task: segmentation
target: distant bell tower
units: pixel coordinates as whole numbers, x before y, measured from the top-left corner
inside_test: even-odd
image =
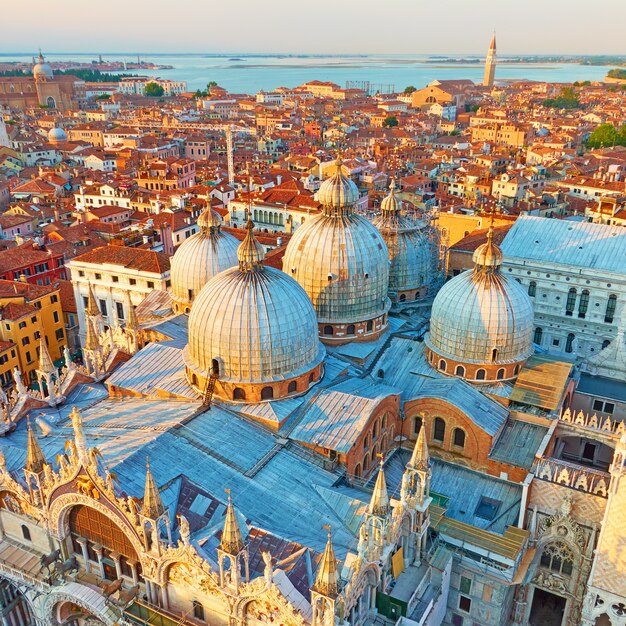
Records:
[[[484,80],[483,83],[485,87],[493,87],[494,83],[496,64],[496,36],[494,31],[489,48],[485,64]]]

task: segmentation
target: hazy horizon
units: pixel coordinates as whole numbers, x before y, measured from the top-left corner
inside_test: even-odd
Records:
[[[437,55],[484,55],[494,28],[497,33],[499,55],[611,55],[626,54],[622,29],[626,19],[626,2],[622,0],[596,0],[592,5],[586,0],[526,0],[522,8],[500,0],[440,0],[435,4],[422,5],[411,0],[390,0],[383,6],[355,0],[346,0],[342,3],[325,0],[299,7],[288,0],[271,0],[267,3],[250,0],[210,5],[192,0],[180,0],[174,5],[166,0],[138,1],[110,0],[99,10],[83,0],[64,0],[61,6],[40,0],[18,5],[14,2],[2,12],[10,25],[4,30],[0,50],[3,55],[33,54],[39,47],[50,54],[219,54]]]

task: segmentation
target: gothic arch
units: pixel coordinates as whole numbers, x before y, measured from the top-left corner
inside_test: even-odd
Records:
[[[118,609],[105,599],[101,592],[76,582],[68,582],[56,588],[51,588],[44,597],[42,609],[45,626],[52,626],[58,623],[55,616],[57,606],[64,602],[70,602],[80,607],[101,621],[107,626],[113,626],[120,621],[121,615]]]

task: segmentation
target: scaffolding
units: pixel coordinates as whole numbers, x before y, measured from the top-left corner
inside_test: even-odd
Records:
[[[372,83],[369,81],[359,81],[351,80],[346,82],[346,89],[358,89],[364,92],[369,96],[377,94],[388,94],[395,93],[395,85],[393,84]]]

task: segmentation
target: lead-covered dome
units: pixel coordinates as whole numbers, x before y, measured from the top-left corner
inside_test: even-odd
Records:
[[[533,352],[532,342],[534,313],[532,303],[527,293],[519,283],[500,272],[502,257],[501,251],[493,242],[493,226],[489,231],[487,242],[478,248],[474,254],[475,268],[453,278],[441,288],[433,303],[430,324],[430,332],[426,340],[431,364],[439,370],[478,382],[508,379],[516,376],[522,364]]]
[[[63,128],[56,126],[49,130],[48,135],[48,141],[53,144],[60,143],[67,141],[67,135]]]
[[[197,297],[191,309],[188,327],[189,340],[185,355],[188,380],[203,394],[211,374],[215,376],[215,394],[225,399],[252,402],[279,398],[304,392],[321,377],[325,351],[318,338],[315,313],[307,295],[297,282],[280,270],[263,266],[263,251],[252,232],[252,222],[248,221],[248,235],[239,247],[239,266],[222,272],[208,282]]]
[[[389,273],[388,253],[384,240],[372,223],[352,210],[358,196],[357,186],[342,173],[340,159],[337,159],[335,174],[322,184],[318,197],[323,203],[322,213],[307,221],[296,230],[287,247],[283,261],[283,270],[298,281],[312,301],[317,317],[320,335],[324,341],[338,343],[359,339],[375,339],[385,330],[390,302],[387,296]]]
[[[402,202],[395,192],[395,181],[391,181],[390,192],[381,202],[381,214],[373,222],[380,232],[388,248],[389,260],[389,296],[395,305],[422,299],[428,295],[429,287],[433,280],[433,249],[417,222],[402,213],[403,209]]]
[[[52,79],[54,75],[52,68],[45,60],[41,52],[38,57],[38,62],[34,65],[33,70],[33,75],[35,79],[44,79],[42,80]]]
[[[189,312],[189,308],[196,297],[209,280],[224,270],[236,266],[238,262],[237,253],[239,242],[235,237],[221,230],[221,219],[217,213],[209,208],[200,215],[197,222],[200,228],[199,232],[184,241],[176,251],[171,260],[171,281],[172,297],[175,308],[178,312]]]

